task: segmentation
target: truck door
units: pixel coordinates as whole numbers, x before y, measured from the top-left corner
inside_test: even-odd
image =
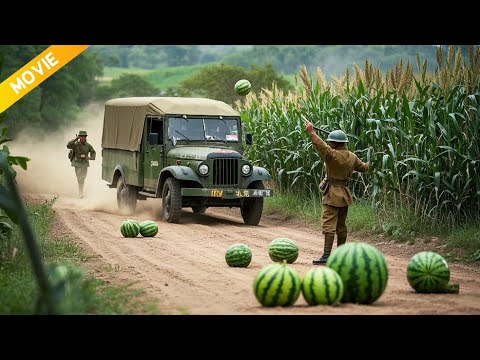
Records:
[[[156,189],[158,178],[160,171],[164,166],[163,163],[164,141],[163,143],[164,126],[163,119],[153,118],[147,118],[147,129],[145,146],[144,167],[144,185],[146,189],[151,190]]]

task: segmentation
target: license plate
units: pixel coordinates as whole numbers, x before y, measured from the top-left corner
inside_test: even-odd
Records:
[[[223,193],[223,190],[211,190],[211,192],[210,196],[213,197],[222,197]]]

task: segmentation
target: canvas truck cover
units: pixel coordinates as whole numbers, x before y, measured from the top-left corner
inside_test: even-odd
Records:
[[[121,98],[109,100],[105,104],[105,109],[102,138],[102,148],[120,149],[134,151],[139,151],[142,137],[145,115],[180,115],[217,116],[239,116],[238,112],[224,102],[210,99],[202,98],[166,97],[131,97],[129,98]]]

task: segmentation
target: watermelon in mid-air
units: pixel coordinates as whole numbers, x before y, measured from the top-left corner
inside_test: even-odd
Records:
[[[248,94],[251,90],[251,82],[245,79],[240,79],[242,80],[237,81],[234,87],[235,90],[238,95],[244,96]]]

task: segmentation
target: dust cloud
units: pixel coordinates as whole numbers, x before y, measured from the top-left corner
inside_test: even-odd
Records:
[[[102,153],[101,144],[103,125],[104,107],[103,103],[94,103],[85,107],[68,128],[54,133],[43,134],[33,133],[29,131],[22,131],[10,144],[11,154],[18,156],[25,156],[30,158],[26,172],[16,165],[18,187],[21,193],[34,193],[42,195],[48,199],[57,198],[55,203],[59,205],[84,210],[93,210],[111,213],[119,213],[116,201],[116,189],[110,189],[102,178]],[[96,159],[90,162],[84,188],[85,197],[81,200],[78,196],[78,187],[75,172],[67,156],[69,150],[66,146],[68,141],[74,138],[80,130],[86,130],[88,134],[87,141],[92,145],[96,152]],[[136,215],[149,214],[152,219],[158,218],[161,201],[156,199],[138,202]]]

